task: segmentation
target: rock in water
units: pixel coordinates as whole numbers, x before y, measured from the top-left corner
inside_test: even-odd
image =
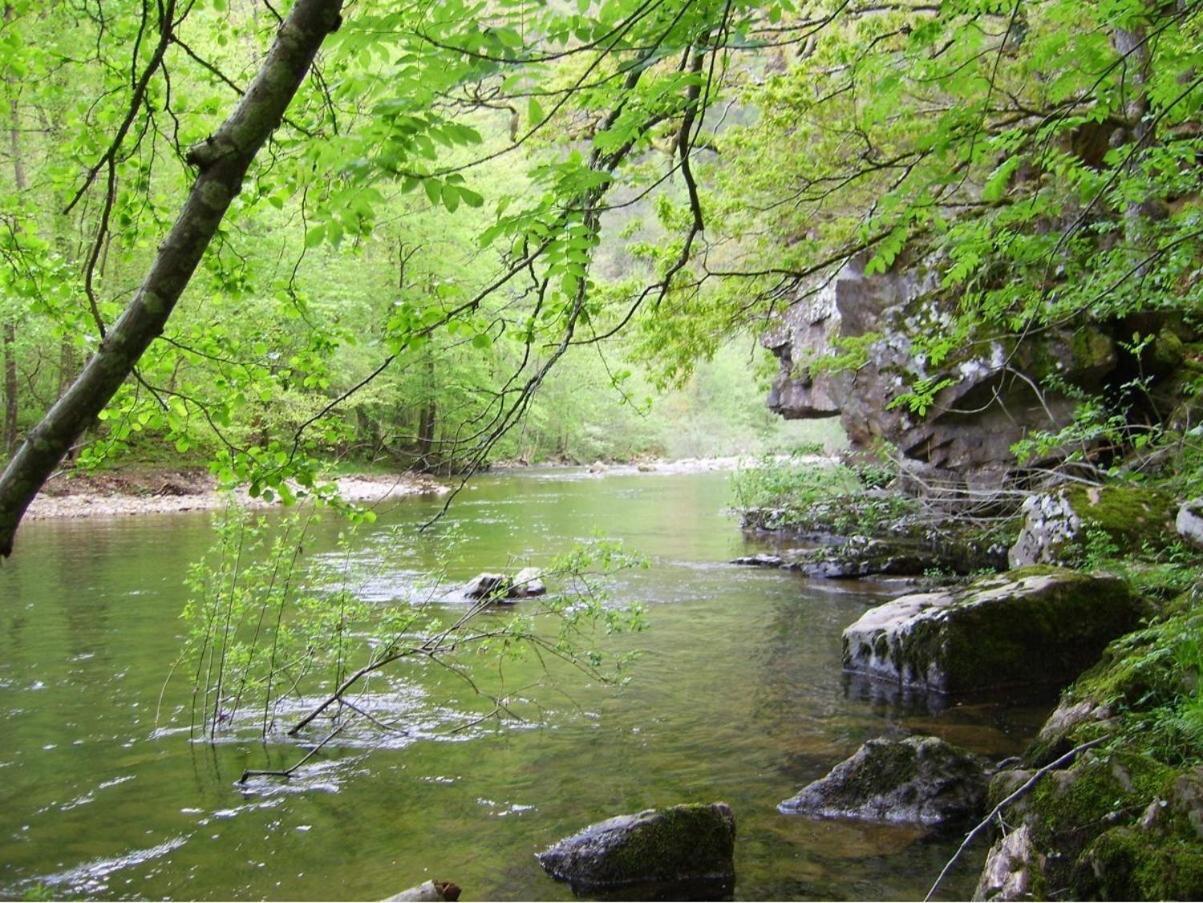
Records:
[[[1047,687],[1064,685],[1097,660],[1108,641],[1137,627],[1143,608],[1124,582],[1117,578],[1046,567],[1023,569],[981,579],[961,589],[905,596],[869,611],[843,632],[845,668],[881,679],[949,694],[1010,687]]]
[[[546,593],[546,587],[541,577],[541,572],[536,568],[524,568],[515,575],[509,589],[508,594],[511,598],[522,598],[540,596]]]
[[[462,590],[463,594],[470,598],[479,599],[491,596],[506,596],[510,586],[510,580],[503,574],[485,572],[480,574],[464,586]]]
[[[983,808],[987,782],[983,765],[976,757],[935,737],[911,737],[901,740],[878,738],[867,742],[851,757],[838,765],[825,777],[810,784],[794,797],[778,805],[783,813],[828,818],[847,818],[928,826],[954,826],[978,816]]]
[[[1203,498],[1196,498],[1186,502],[1179,508],[1176,518],[1175,524],[1177,532],[1185,541],[1197,548],[1203,549]]]
[[[766,553],[758,553],[753,555],[738,557],[731,560],[731,564],[746,566],[778,568],[783,566],[784,562],[782,556]]]
[[[612,818],[592,825],[536,855],[541,865],[553,877],[570,883],[575,893],[641,888],[659,894],[670,893],[677,899],[712,899],[729,893],[734,881],[734,855],[735,819],[726,803],[680,805]]]

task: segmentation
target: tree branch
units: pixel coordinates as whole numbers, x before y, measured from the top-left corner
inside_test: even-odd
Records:
[[[240,188],[250,163],[276,127],[309,70],[325,37],[339,26],[342,0],[299,0],[281,26],[258,74],[237,107],[214,134],[189,152],[189,160],[200,172],[184,205],[138,291],[76,380],[25,440],[0,477],[0,557],[11,555],[16,531],[25,510],[76,439],[92,423],[132,371],[144,351],[161,332]]]

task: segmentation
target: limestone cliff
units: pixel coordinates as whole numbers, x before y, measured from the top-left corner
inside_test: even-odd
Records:
[[[780,371],[768,399],[769,408],[790,419],[838,416],[855,447],[871,449],[883,440],[896,448],[906,463],[931,466],[936,472],[989,486],[1015,465],[1010,447],[1033,431],[1055,431],[1071,422],[1077,402],[1069,396],[1074,388],[1094,392],[1121,385],[1139,370],[1156,377],[1143,360],[1136,363],[1113,337],[1129,338],[1141,324],[1118,323],[1107,326],[1082,322],[1017,337],[978,335],[968,338],[935,367],[915,345],[916,337],[950,332],[959,299],[939,288],[936,267],[912,264],[887,274],[865,275],[862,262],[854,260],[821,288],[791,306],[763,342],[780,359]],[[951,382],[935,394],[932,406],[922,417],[893,402],[919,380],[947,380]],[[1149,358],[1174,342],[1163,324],[1142,324],[1167,340],[1154,342]],[[1069,393],[1048,388],[1054,384],[1071,388]],[[842,354],[841,367],[830,366]]]

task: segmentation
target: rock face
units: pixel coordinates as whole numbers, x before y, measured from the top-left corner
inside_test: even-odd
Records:
[[[845,668],[903,685],[920,686],[935,692],[954,694],[991,689],[1065,685],[1096,660],[1109,641],[1136,626],[1143,609],[1122,580],[1051,568],[1030,568],[984,578],[957,590],[904,596],[869,611],[843,632]]]
[[[639,888],[671,893],[678,899],[718,897],[729,891],[734,879],[735,818],[725,802],[706,805],[695,804],[648,810],[632,815],[624,815],[599,822],[537,854],[538,861],[549,874],[572,885],[574,892],[592,892]]]
[[[1188,543],[1196,548],[1203,549],[1203,498],[1196,498],[1186,502],[1179,508],[1175,522],[1176,532]]]
[[[1072,564],[1081,559],[1092,536],[1103,538],[1116,554],[1163,548],[1174,539],[1172,500],[1163,494],[1143,487],[1112,486],[1108,487],[1076,486],[1053,493],[1032,495],[1023,504],[1024,526],[1007,556],[1011,567],[1022,567],[1035,564]]]
[[[1043,332],[1020,343],[986,339],[959,343],[937,367],[914,346],[914,339],[940,333],[951,324],[959,298],[937,290],[939,279],[934,267],[918,264],[881,275],[865,275],[863,261],[854,260],[815,294],[789,307],[780,326],[762,341],[780,360],[781,368],[768,399],[769,408],[790,419],[838,416],[854,445],[867,448],[884,439],[898,448],[906,459],[969,478],[970,484],[985,483],[1013,464],[1010,448],[1032,430],[1054,430],[1071,422],[1075,401],[1047,391],[1042,402],[1032,387],[1053,373],[1072,385],[1095,390],[1117,366],[1117,346],[1107,334],[1088,324],[1075,324],[1075,329]],[[936,392],[930,408],[922,418],[890,403],[918,379],[951,382]],[[852,366],[837,370],[822,366],[824,360],[841,355],[852,357]]]
[[[983,764],[973,756],[935,737],[912,737],[902,740],[880,738],[867,742],[851,757],[838,765],[825,777],[807,786],[796,796],[781,803],[778,808],[784,813],[829,818],[852,818],[894,823],[908,823],[926,826],[955,826],[981,814],[987,785]]]

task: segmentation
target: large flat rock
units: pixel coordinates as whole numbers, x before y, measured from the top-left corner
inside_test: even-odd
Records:
[[[955,590],[908,595],[873,609],[843,632],[845,668],[905,686],[915,686],[942,693],[955,694],[1000,688],[1057,687],[1065,685],[1097,660],[1108,641],[1137,627],[1143,607],[1124,581],[1107,575],[1094,575],[1043,566],[987,577]]]

